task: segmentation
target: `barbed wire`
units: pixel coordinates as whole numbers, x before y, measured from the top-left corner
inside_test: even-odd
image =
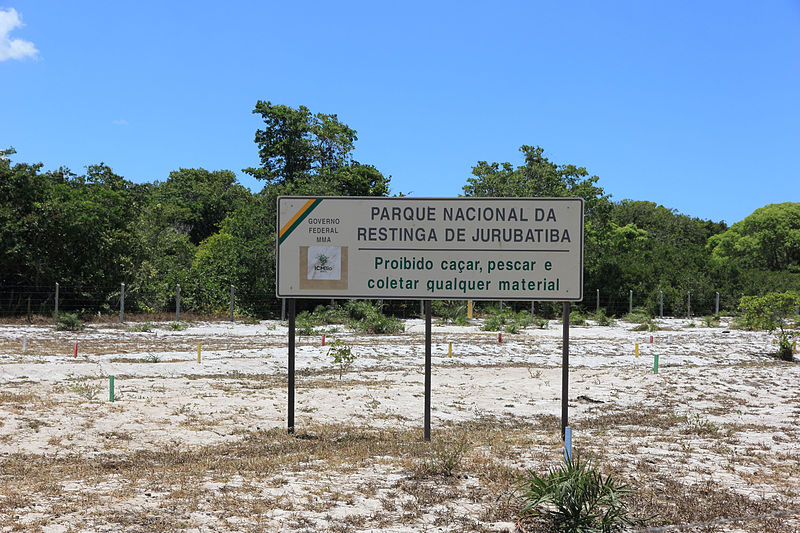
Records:
[[[708,521],[685,524],[681,524],[653,527],[635,530],[629,533],[662,533],[672,531],[678,531],[686,529],[719,525],[736,522],[742,522],[762,519],[775,518],[793,515],[800,514],[800,509],[785,511],[779,511],[771,513],[732,518],[726,518]]]

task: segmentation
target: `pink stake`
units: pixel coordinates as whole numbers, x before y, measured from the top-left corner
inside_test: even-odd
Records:
[[[78,343],[76,342],[74,346],[74,357],[77,357],[78,351]]]
[[[322,346],[325,346],[326,340],[324,332],[322,335]]]
[[[500,331],[498,334],[498,343],[502,343],[502,334]]]

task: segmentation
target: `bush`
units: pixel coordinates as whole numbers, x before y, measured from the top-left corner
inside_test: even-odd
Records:
[[[181,322],[172,322],[170,325],[170,329],[174,331],[180,331],[184,330],[188,328],[188,324]]]
[[[594,312],[589,317],[596,322],[600,326],[611,326],[614,324],[614,320],[610,317],[605,314],[602,310]]]
[[[623,316],[622,320],[626,322],[642,324],[651,321],[651,316],[647,312],[642,309],[634,309],[634,311]]]
[[[647,321],[638,325],[630,330],[633,331],[645,331],[652,332],[660,330],[656,323],[652,320]]]
[[[581,462],[578,456],[573,454],[573,458],[557,468],[551,468],[546,475],[541,477],[530,470],[526,476],[521,477],[519,488],[524,506],[521,512],[522,517],[538,517],[549,523],[553,530],[561,532],[610,532],[623,530],[626,526],[643,525],[644,521],[630,516],[622,497],[631,492],[626,485],[621,484],[609,475],[605,477],[589,462]]]
[[[63,313],[59,315],[58,321],[56,325],[56,330],[77,331],[83,330],[85,326],[81,321],[77,315],[72,313]]]
[[[347,371],[355,360],[356,356],[353,354],[351,346],[346,344],[338,339],[335,339],[330,345],[327,355],[331,358],[333,363],[338,366],[339,374],[340,381],[344,372]]]
[[[153,328],[153,324],[150,322],[147,322],[139,324],[133,326],[129,328],[129,331],[134,332],[150,332]]]
[[[346,308],[349,318],[349,326],[356,331],[365,333],[382,334],[389,334],[402,332],[404,327],[401,321],[393,317],[388,317],[381,313],[378,308],[369,301],[361,300],[348,301]]]
[[[575,310],[570,312],[569,319],[570,324],[578,326],[582,325],[586,325],[586,316],[579,311]]]
[[[460,301],[442,300],[436,300],[432,302],[432,314],[439,317],[442,324],[448,324],[452,323],[462,326],[468,324],[467,311],[467,306]]]
[[[509,333],[516,333],[532,324],[533,319],[528,311],[522,311],[515,313],[510,309],[504,309],[502,312],[496,309],[489,309],[489,315],[485,318],[482,331],[505,331]]]
[[[304,311],[296,315],[295,320],[295,331],[296,335],[304,336],[313,335],[314,333],[314,327],[317,323],[315,318],[308,311]]]
[[[770,293],[760,297],[756,296],[743,297],[740,302],[740,306],[743,311],[745,320],[756,328],[765,329],[775,336],[779,346],[778,357],[783,360],[789,361],[793,360],[792,340],[800,335],[799,331],[790,328],[790,317],[794,316],[796,308],[800,303],[800,293],[788,291],[783,293]]]

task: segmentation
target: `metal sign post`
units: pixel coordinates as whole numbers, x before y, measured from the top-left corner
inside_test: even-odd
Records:
[[[561,425],[561,435],[563,440],[565,437],[565,430],[568,425],[568,397],[569,375],[569,326],[570,302],[563,302],[562,345],[562,402]]]
[[[430,441],[430,432],[431,418],[430,414],[431,408],[431,384],[432,334],[431,326],[432,308],[430,300],[424,300],[425,320],[425,383],[424,416],[424,441]]]
[[[289,434],[294,433],[295,421],[295,329],[296,325],[295,320],[295,299],[291,297],[288,301],[289,318],[288,331],[288,402],[287,421]]]

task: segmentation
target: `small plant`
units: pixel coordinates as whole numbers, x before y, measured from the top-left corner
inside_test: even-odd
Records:
[[[623,321],[631,323],[636,323],[638,324],[645,323],[651,320],[650,315],[645,311],[641,309],[634,309],[633,312],[627,314],[622,317]]]
[[[100,388],[93,385],[87,380],[82,380],[84,381],[79,381],[70,385],[70,390],[74,393],[88,400],[94,400],[100,392]]]
[[[188,328],[188,324],[181,322],[172,322],[170,325],[170,329],[174,331],[180,331],[184,330]]]
[[[549,325],[549,320],[541,317],[538,317],[534,316],[531,321],[533,325],[540,329],[547,329],[548,323]]]
[[[718,327],[719,325],[719,317],[710,315],[709,315],[702,317],[702,319],[704,326],[709,328]]]
[[[570,312],[569,321],[571,325],[581,326],[582,325],[586,325],[586,316],[579,311],[575,310]]]
[[[601,310],[600,310],[590,315],[590,318],[595,321],[597,325],[602,326],[612,326],[614,323],[614,319],[608,316]]]
[[[295,331],[296,335],[307,336],[315,334],[314,327],[317,324],[311,314],[308,311],[304,311],[296,315],[295,322]]]
[[[458,468],[469,447],[466,437],[464,436],[452,441],[439,440],[435,442],[429,456],[423,463],[423,471],[429,475],[438,475],[447,477],[451,477]]]
[[[143,357],[140,361],[143,363],[157,363],[161,362],[161,358],[156,354],[148,354],[147,356]]]
[[[330,345],[327,355],[331,358],[333,363],[338,366],[339,378],[341,380],[344,372],[346,372],[355,360],[356,356],[352,351],[352,347],[346,344],[339,339],[335,339]]]
[[[368,302],[363,302],[368,305],[353,308],[355,312],[351,313],[350,327],[355,330],[360,332],[376,334],[390,334],[402,332],[404,327],[401,321],[393,317],[386,316]]]
[[[631,329],[631,331],[647,331],[651,332],[658,331],[659,329],[656,323],[652,320],[647,321]]]
[[[608,532],[621,531],[627,526],[643,525],[644,521],[629,515],[627,507],[622,498],[632,492],[626,486],[610,476],[604,476],[587,461],[583,463],[575,453],[572,458],[559,467],[551,468],[546,475],[540,476],[531,470],[520,479],[519,489],[524,506],[521,512],[522,517],[537,517],[547,522],[555,532]]]
[[[490,314],[485,318],[482,331],[505,331],[509,333],[517,333],[522,329],[529,326],[534,320],[528,311],[522,311],[515,313],[510,309],[506,309],[502,311],[494,310],[490,310]]]
[[[129,331],[136,332],[148,332],[152,331],[154,325],[150,322],[146,322],[139,324],[135,325],[130,328],[129,327]]]
[[[455,324],[461,326],[468,325],[467,310],[466,306],[461,301],[439,300],[435,300],[432,304],[432,313],[440,318],[440,323],[445,325],[450,324]]]
[[[687,414],[685,418],[686,420],[686,432],[688,433],[700,435],[714,435],[718,433],[720,429],[719,426],[712,423],[698,414],[690,415]]]
[[[57,330],[74,331],[79,331],[84,329],[85,325],[81,321],[77,315],[72,313],[63,313],[59,315],[58,321],[56,327]]]

